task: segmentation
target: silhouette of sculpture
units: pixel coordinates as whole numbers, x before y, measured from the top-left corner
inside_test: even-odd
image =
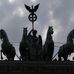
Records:
[[[53,32],[53,27],[51,26],[49,26],[46,39],[45,43],[43,47],[43,60],[48,61],[52,61],[52,58],[54,50],[54,43],[52,37],[52,35],[54,31]]]
[[[31,60],[39,60],[39,58],[41,54],[40,51],[41,53],[42,47],[42,38],[39,34],[39,37],[35,36],[37,35],[37,31],[32,29],[29,33],[28,35],[29,43],[30,43],[29,46],[30,52],[30,56]]]
[[[2,48],[1,51],[1,59],[3,59],[2,54],[3,53],[7,58],[7,60],[14,60],[15,54],[16,54],[15,49],[11,43],[10,45],[10,43],[7,36],[6,32],[2,29],[0,31],[0,37],[2,41],[1,48]]]
[[[30,7],[25,4],[24,4],[26,9],[31,13],[28,17],[29,21],[33,22],[32,23],[32,29],[34,29],[34,23],[37,19],[37,15],[35,13],[39,7],[39,4],[35,6],[32,5],[32,7]]]
[[[32,8],[28,6],[25,4],[26,9],[31,13],[34,14],[34,12],[36,12],[39,6],[39,4],[37,5],[33,8],[33,4],[32,7]]]
[[[35,13],[39,7],[39,4],[38,4],[35,6],[32,5],[32,7],[30,7],[25,4],[24,4],[26,9],[30,12],[30,13],[28,17],[29,21],[33,22],[32,23],[32,29],[29,33],[27,37],[28,39],[28,48],[30,51],[30,60],[39,60],[40,56],[41,56],[42,44],[42,38],[40,34],[37,38],[36,34],[37,36],[37,32],[34,28],[34,23],[37,19],[37,15]]]
[[[20,43],[19,49],[21,56],[22,60],[29,60],[30,59],[30,55],[29,50],[30,52],[29,47],[29,45],[27,44],[29,44],[27,36],[27,28],[24,28],[23,30],[23,34],[22,39]]]
[[[27,28],[24,28],[23,31],[23,35],[22,39],[20,43],[19,49],[21,56],[22,60],[26,60],[24,61],[29,60],[39,60],[41,56],[42,44],[42,38],[40,34],[38,37],[36,36],[37,32],[36,30],[31,30],[27,36]]]
[[[38,60],[42,60],[42,38],[40,34],[38,37],[37,45],[38,47],[37,52]]]
[[[67,39],[67,40],[66,44],[62,45],[59,49],[58,55],[59,61],[62,61],[62,56],[65,62],[66,60],[67,62],[68,55],[70,55],[73,51],[74,53],[74,45],[73,41],[74,37],[74,29],[68,34]]]

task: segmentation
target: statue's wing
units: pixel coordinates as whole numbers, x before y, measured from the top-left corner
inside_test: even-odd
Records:
[[[38,37],[38,44],[42,46],[42,38],[40,34]]]
[[[30,7],[25,4],[24,5],[25,7],[30,13],[31,11]]]
[[[36,12],[39,7],[40,4],[36,5],[34,8],[34,12]]]

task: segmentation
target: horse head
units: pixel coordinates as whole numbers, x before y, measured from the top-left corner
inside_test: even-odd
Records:
[[[48,30],[48,34],[53,34],[54,33],[53,28],[53,26],[49,26]]]
[[[23,34],[26,35],[27,35],[27,28],[23,28]]]
[[[6,32],[2,29],[0,31],[0,38],[2,39],[6,36]]]
[[[23,32],[22,41],[24,41],[27,37],[27,28],[23,28]]]
[[[67,43],[74,44],[74,29],[72,29],[72,32],[71,30],[67,37]]]

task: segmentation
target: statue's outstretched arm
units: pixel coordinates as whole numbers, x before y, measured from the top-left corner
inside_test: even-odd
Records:
[[[29,32],[28,36],[30,36],[33,31],[33,29]]]

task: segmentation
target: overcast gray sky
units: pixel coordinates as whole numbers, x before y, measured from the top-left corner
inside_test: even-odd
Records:
[[[12,42],[20,42],[22,37],[23,27],[27,27],[29,31],[30,29],[31,31],[31,22],[29,22],[28,18],[29,12],[25,9],[24,4],[26,4],[30,6],[33,4],[34,5],[38,4],[39,2],[40,4],[39,8],[36,13],[38,15],[38,19],[35,23],[35,29],[39,30],[37,31],[39,32],[37,33],[42,35],[43,42],[45,41],[47,29],[49,28],[47,27],[52,25],[54,30],[53,38],[55,42],[60,42],[65,43],[66,41],[67,36],[70,31],[74,28],[74,0],[0,0],[0,29],[2,29],[6,30],[8,37],[11,43]],[[57,50],[59,49],[55,49],[55,52],[59,51]],[[58,45],[60,44],[55,44]]]

